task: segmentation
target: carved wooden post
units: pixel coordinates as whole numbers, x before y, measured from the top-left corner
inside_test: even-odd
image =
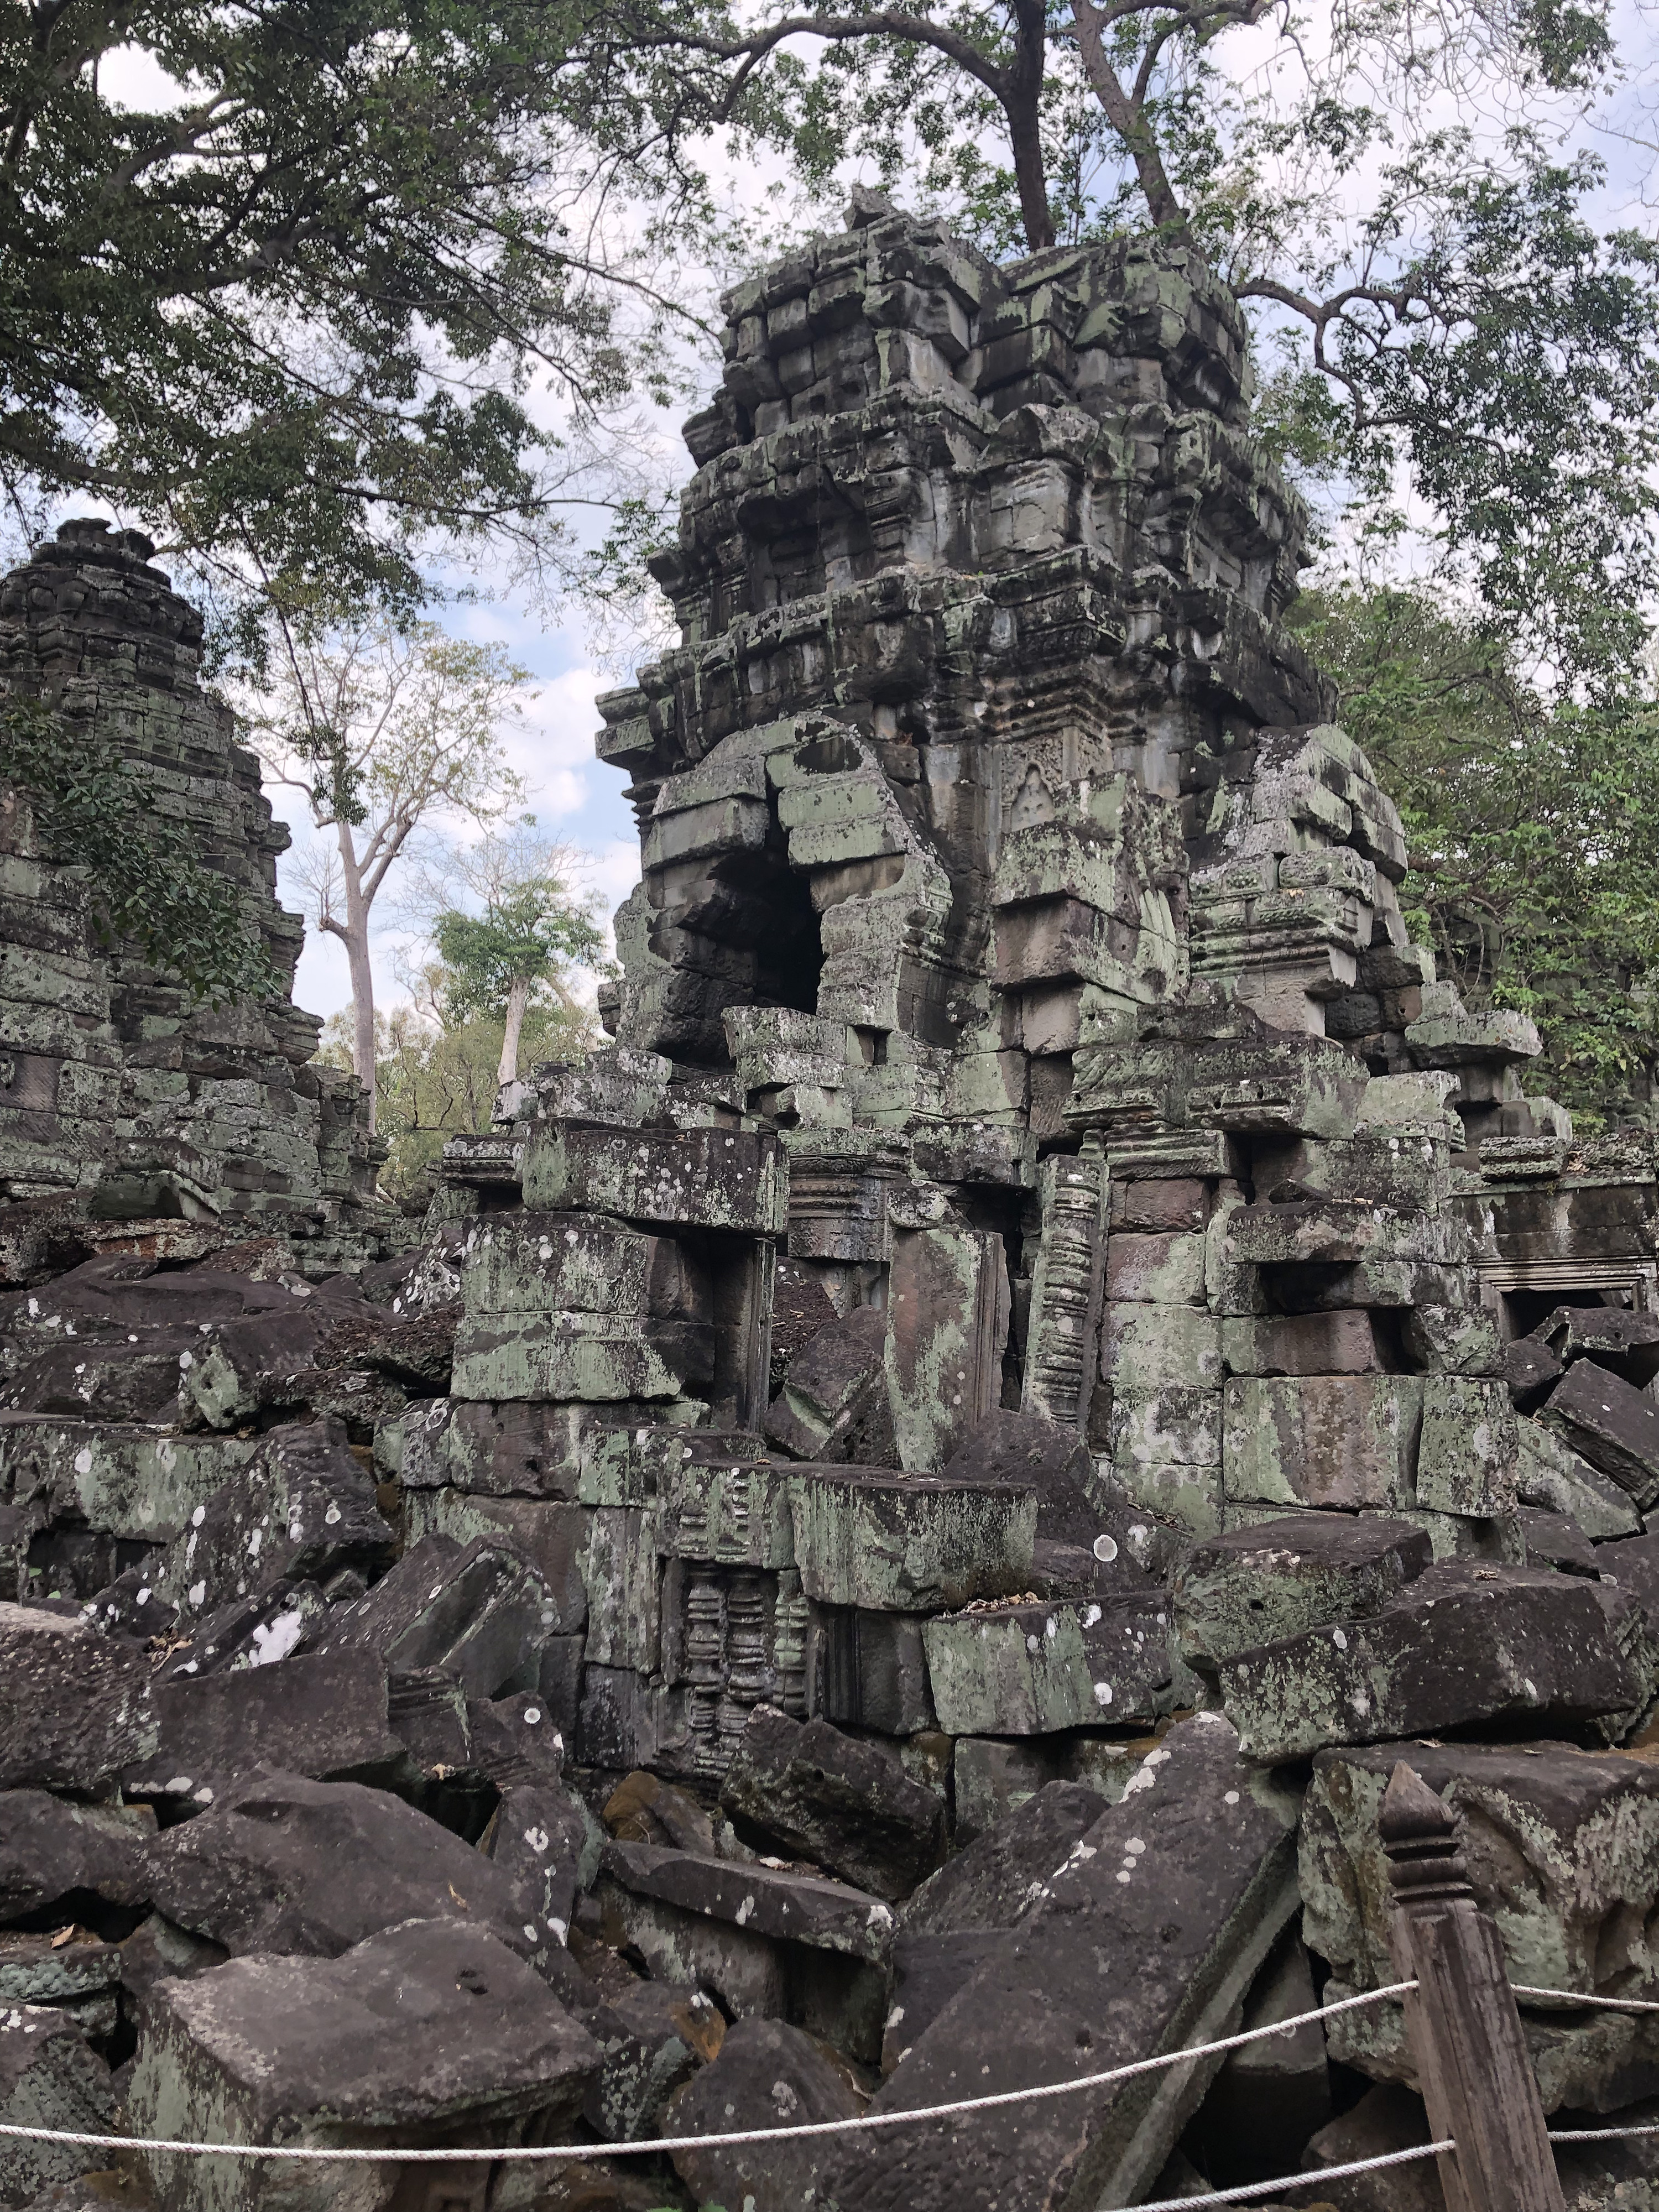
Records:
[[[1393,1770],[1379,1820],[1394,1893],[1391,1939],[1397,1973],[1419,1984],[1404,2001],[1409,2042],[1433,2141],[1453,2140],[1456,2150],[1442,2154],[1437,2162],[1449,2212],[1564,2212],[1564,2200],[1498,1932],[1474,1898],[1451,1811],[1409,1765],[1401,1761]]]

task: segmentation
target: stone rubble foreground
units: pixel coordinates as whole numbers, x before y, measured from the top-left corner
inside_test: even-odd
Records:
[[[999,266],[865,193],[848,223],[730,295],[722,389],[696,420],[678,544],[657,562],[683,643],[604,702],[599,755],[628,771],[643,847],[604,1052],[507,1088],[491,1130],[453,1139],[419,1243],[377,1204],[354,1087],[308,1060],[314,1027],[286,1004],[206,1015],[91,936],[85,884],[40,856],[24,803],[4,814],[0,983],[0,2120],[320,2148],[590,2144],[594,2165],[290,2166],[132,2151],[118,2182],[47,2146],[0,2148],[0,2201],[210,2209],[1079,2212],[1302,2171],[1343,2212],[1433,2205],[1426,2166],[1322,2183],[1320,2170],[1426,2139],[1398,2008],[1385,2004],[1094,2093],[860,2136],[619,2159],[610,2146],[900,2110],[1093,2075],[1390,1982],[1377,1802],[1401,1756],[1462,1814],[1474,1882],[1526,1985],[1659,1998],[1659,1401],[1655,1161],[1645,1137],[1577,1140],[1561,1109],[1522,1092],[1530,1024],[1464,1008],[1401,914],[1401,823],[1288,629],[1306,518],[1249,434],[1250,369],[1237,305],[1185,249],[1133,239]],[[0,588],[0,673],[143,762],[292,969],[257,775],[194,674],[200,626],[133,535],[73,522]],[[1659,2112],[1659,2027],[1527,1999],[1522,2019],[1547,2110]],[[1641,2144],[1564,2160],[1575,2207],[1659,2204]]]

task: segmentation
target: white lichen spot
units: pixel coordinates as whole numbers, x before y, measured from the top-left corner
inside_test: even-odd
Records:
[[[1347,1640],[1345,1632],[1339,1627],[1333,1630],[1332,1638],[1334,1644],[1337,1650],[1345,1651],[1347,1648]]]
[[[92,1470],[92,1453],[89,1447],[84,1446],[75,1455],[74,1468],[76,1474],[88,1475]]]
[[[192,1608],[199,1608],[204,1601],[206,1594],[205,1581],[198,1581],[190,1586],[187,1594],[187,1601]]]
[[[1114,1687],[1109,1681],[1096,1681],[1092,1686],[1093,1694],[1097,1704],[1103,1708],[1111,1705],[1114,1696]]]

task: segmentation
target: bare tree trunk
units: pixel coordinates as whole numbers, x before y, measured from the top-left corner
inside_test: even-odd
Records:
[[[1006,72],[1002,103],[1008,125],[1028,252],[1036,252],[1054,244],[1054,234],[1041,136],[1041,99],[1046,60],[1047,14],[1045,0],[1015,0],[1015,57]]]
[[[367,1097],[368,1127],[371,1134],[376,1127],[377,1085],[374,984],[369,949],[368,907],[363,896],[361,873],[349,828],[343,823],[336,826],[343,874],[345,921],[331,925],[345,944],[353,991],[353,1066]]]
[[[506,1009],[504,1036],[498,1071],[498,1084],[508,1084],[517,1080],[519,1051],[522,1028],[532,986],[529,978],[515,978],[510,986]]]

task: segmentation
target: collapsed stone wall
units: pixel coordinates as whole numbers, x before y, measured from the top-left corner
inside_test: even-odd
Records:
[[[235,887],[246,933],[264,946],[284,988],[280,997],[215,1009],[198,1005],[128,945],[106,951],[93,930],[90,886],[77,871],[43,858],[26,801],[11,793],[0,826],[5,957],[0,1001],[0,1199],[27,1208],[9,1214],[15,1280],[27,1276],[45,1249],[73,1249],[82,1223],[147,1223],[149,1243],[185,1255],[258,1231],[319,1240],[318,1265],[372,1250],[364,1232],[385,1216],[374,1200],[376,1151],[363,1123],[356,1080],[314,1060],[320,1024],[289,996],[304,928],[276,899],[276,859],[289,841],[262,793],[258,759],[237,741],[232,714],[199,684],[202,618],[149,562],[153,548],[143,534],[85,520],[67,523],[0,585],[0,687],[48,701],[72,732],[114,748],[145,775],[164,814],[193,833],[204,863]],[[90,1231],[94,1243],[144,1242],[130,1226]]]

